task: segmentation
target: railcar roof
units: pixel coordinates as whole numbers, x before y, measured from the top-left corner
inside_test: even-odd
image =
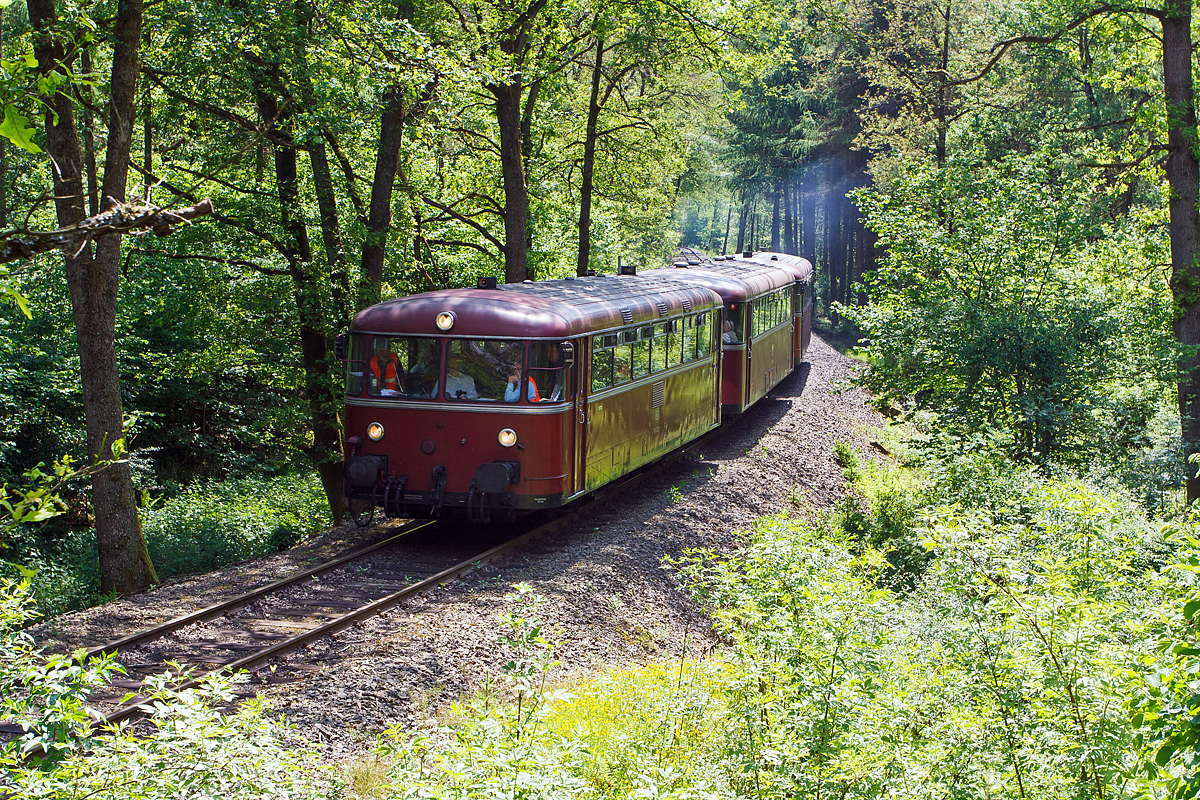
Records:
[[[813,265],[805,259],[795,256],[765,252],[753,254],[750,258],[738,256],[721,257],[720,260],[692,258],[689,262],[677,262],[673,267],[647,271],[644,275],[661,277],[666,279],[706,286],[720,294],[724,302],[742,302],[765,293],[792,285],[795,281],[810,279]]]
[[[631,276],[600,276],[499,285],[496,289],[455,289],[435,291],[386,301],[357,313],[350,328],[357,332],[400,333],[426,335],[517,337],[567,337],[628,324],[654,321],[669,315],[715,307],[722,303],[719,295],[706,287],[644,275]],[[452,311],[457,318],[453,329],[445,333],[434,325],[437,313]]]

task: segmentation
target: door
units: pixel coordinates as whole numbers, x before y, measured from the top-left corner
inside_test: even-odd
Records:
[[[573,495],[582,492],[586,485],[586,469],[588,402],[590,387],[591,337],[582,337],[573,341],[574,347],[574,363],[570,371],[576,390],[574,396],[574,409],[572,429],[572,445],[574,456],[573,482],[572,491]]]

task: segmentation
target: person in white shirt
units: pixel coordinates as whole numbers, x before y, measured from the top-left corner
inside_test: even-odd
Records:
[[[740,343],[740,338],[731,320],[725,320],[723,325],[722,342],[725,343]]]
[[[478,399],[478,393],[473,378],[461,371],[461,357],[457,355],[451,355],[447,363],[447,382],[445,395],[449,399]],[[433,397],[437,395],[438,387],[435,383]]]

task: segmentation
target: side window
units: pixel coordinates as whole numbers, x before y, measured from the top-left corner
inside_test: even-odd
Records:
[[[682,334],[683,344],[683,362],[689,362],[697,359],[696,328],[696,316],[688,316],[683,321],[683,330]]]
[[[666,367],[672,367],[679,366],[681,362],[681,349],[682,335],[681,326],[683,322],[682,318],[667,322],[668,331],[665,341],[667,349]]]
[[[361,335],[356,334],[349,337],[349,345],[347,354],[345,384],[345,393],[349,396],[357,396],[361,394],[365,385],[366,371],[365,338]]]
[[[548,343],[539,342],[530,344],[529,348],[525,387],[525,395],[530,402],[555,402],[573,397],[573,391],[571,369],[567,367],[563,343]]]
[[[595,336],[593,340],[593,346],[591,366],[591,391],[598,391],[612,386],[613,360],[613,348],[605,346],[605,340],[616,337]]]
[[[712,339],[711,324],[713,317],[708,311],[697,315],[697,325],[696,331],[697,343],[697,353],[700,358],[704,358],[710,355],[712,348]]]
[[[630,343],[631,339],[636,337],[636,330],[622,332],[620,344],[615,347],[613,360],[614,386],[628,382],[631,378],[632,344]]]
[[[647,376],[650,371],[650,359],[651,339],[653,335],[653,326],[647,326],[640,329],[640,335],[637,342],[632,345],[632,362],[631,377],[635,379]]]
[[[654,332],[651,347],[651,362],[650,369],[652,373],[660,372],[666,369],[668,365],[668,351],[669,347],[667,335],[667,323],[659,323],[654,326]]]

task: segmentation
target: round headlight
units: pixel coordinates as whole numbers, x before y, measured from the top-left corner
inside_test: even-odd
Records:
[[[384,428],[379,422],[373,422],[368,425],[367,430],[368,437],[373,441],[378,441],[382,439],[385,432]]]
[[[498,435],[498,442],[504,447],[508,448],[514,446],[517,442],[517,435],[515,431],[510,428],[505,428],[500,431]]]
[[[449,311],[445,311],[438,314],[435,321],[437,328],[443,331],[449,331],[455,323],[456,319],[454,313]]]

